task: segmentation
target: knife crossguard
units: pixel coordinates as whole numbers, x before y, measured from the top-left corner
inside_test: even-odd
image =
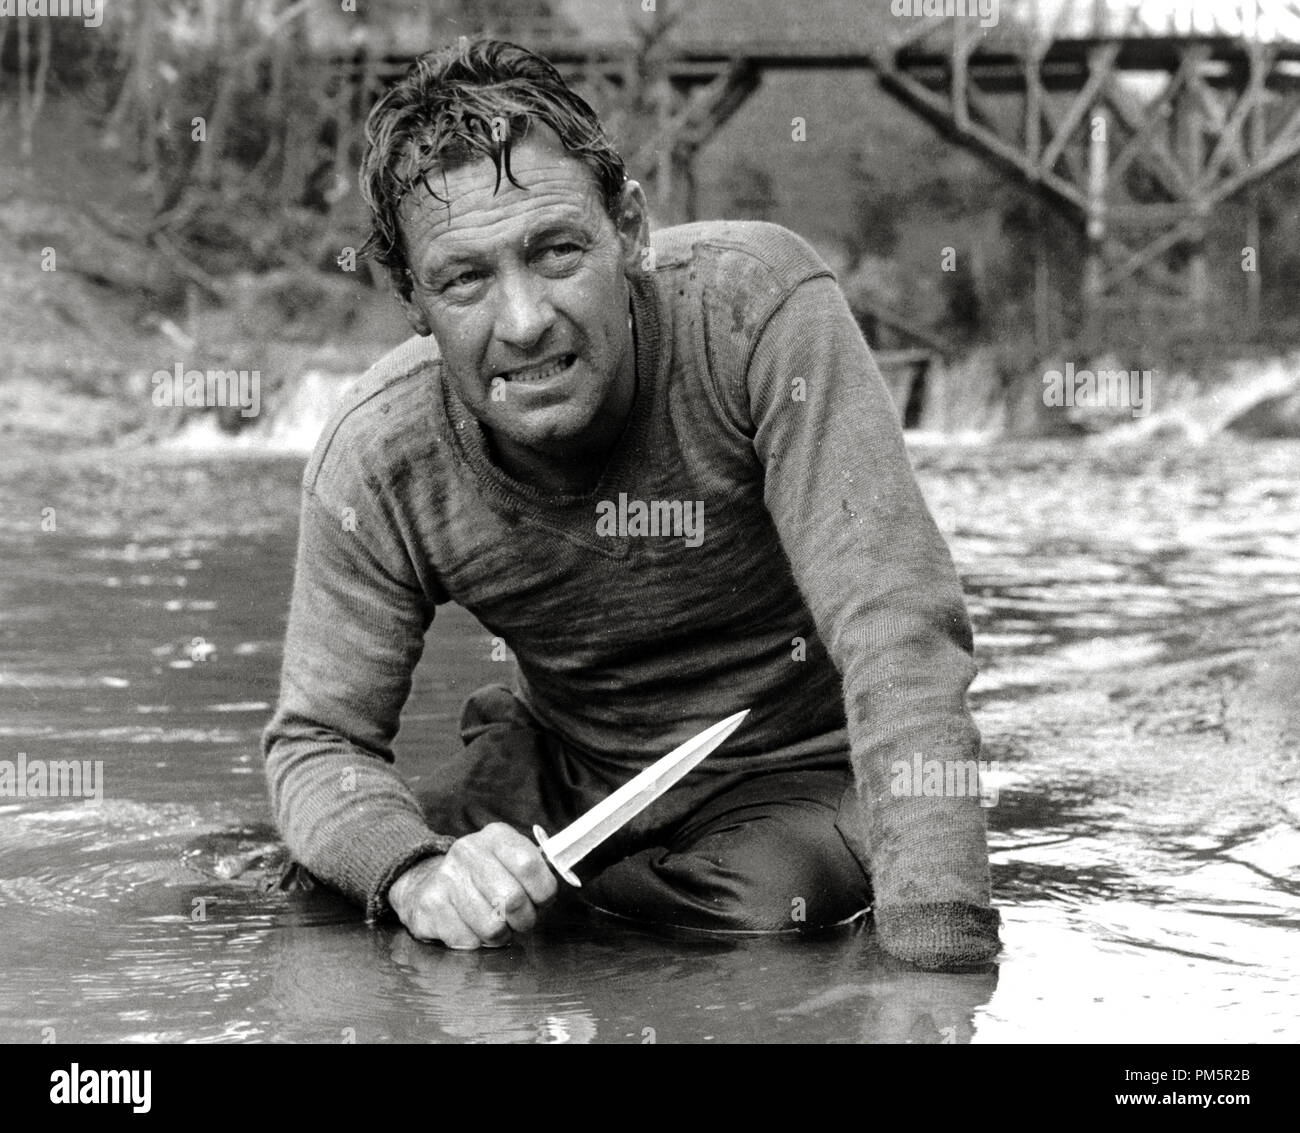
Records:
[[[550,840],[545,830],[539,825],[534,825],[532,833],[548,863],[558,876],[574,887],[581,887],[581,882],[571,869],[567,868],[553,857],[548,850],[547,844]]]

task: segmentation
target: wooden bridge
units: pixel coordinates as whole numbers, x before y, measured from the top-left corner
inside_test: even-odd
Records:
[[[660,0],[648,15],[636,1],[564,0],[559,15],[538,23],[467,29],[500,33],[546,55],[616,117],[615,134],[635,139],[628,165],[652,181],[657,213],[666,224],[695,215],[695,156],[773,70],[871,72],[885,92],[1079,224],[1086,237],[1083,288],[1084,329],[1118,306],[1163,304],[1195,318],[1208,304],[1205,228],[1216,205],[1242,194],[1250,207],[1242,244],[1258,248],[1259,228],[1253,189],[1265,176],[1300,154],[1300,0],[984,0],[939,0],[948,16],[921,17],[919,0],[823,0],[795,11],[766,0],[689,5]],[[392,24],[392,43],[355,55],[369,85],[391,77],[409,62],[411,45],[450,38],[434,14],[417,30]],[[1259,273],[1247,273],[1249,317],[1259,318]]]

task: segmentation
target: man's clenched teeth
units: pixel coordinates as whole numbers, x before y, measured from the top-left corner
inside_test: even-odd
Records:
[[[549,363],[538,367],[520,369],[501,373],[497,376],[511,382],[536,382],[545,380],[567,370],[576,360],[576,354],[567,354]]]

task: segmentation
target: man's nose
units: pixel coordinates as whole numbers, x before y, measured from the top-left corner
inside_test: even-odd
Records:
[[[527,271],[513,271],[500,277],[500,298],[495,329],[497,340],[524,352],[537,345],[555,321],[555,313],[547,295],[544,281]]]

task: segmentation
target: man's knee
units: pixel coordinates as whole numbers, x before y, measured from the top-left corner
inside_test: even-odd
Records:
[[[609,867],[585,886],[591,902],[601,909],[638,920],[668,925],[717,931],[776,932],[824,927],[842,922],[866,908],[871,899],[868,879],[832,828],[828,837],[803,834],[787,829],[771,830],[772,837],[757,837],[757,830],[729,845],[703,843],[677,851],[661,848],[646,849]]]
[[[459,730],[462,741],[467,746],[494,727],[510,727],[535,728],[535,723],[525,707],[509,689],[502,685],[494,684],[477,689],[466,700],[462,708],[459,725]]]
[[[459,835],[471,834],[493,821],[506,821],[527,829],[526,823],[548,821],[537,800],[544,792],[539,780],[545,761],[541,755],[545,740],[528,711],[509,689],[498,684],[477,689],[465,700],[460,719],[461,750],[449,752],[434,764],[416,794],[430,826],[440,833]]]

